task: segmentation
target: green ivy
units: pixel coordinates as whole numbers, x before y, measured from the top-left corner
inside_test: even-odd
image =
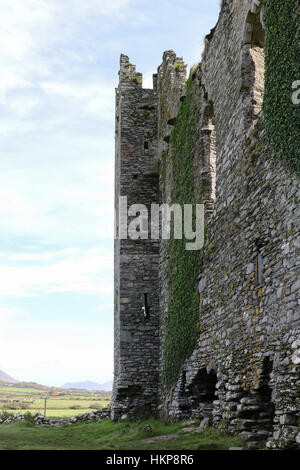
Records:
[[[300,80],[300,7],[299,0],[262,0],[266,7],[266,12],[264,18],[267,32],[266,39],[266,57],[265,92],[263,109],[267,135],[276,151],[288,167],[300,174],[300,105],[293,104],[292,95],[296,90],[291,89],[293,82]]]
[[[164,349],[164,361],[163,374],[165,386],[169,386],[177,380],[182,363],[193,353],[199,333],[199,305],[197,289],[197,280],[201,265],[201,251],[186,251],[186,239],[176,240],[172,237],[169,244],[168,273],[169,288],[168,311],[166,323],[166,335]],[[195,197],[195,177],[194,158],[197,135],[197,125],[199,121],[199,111],[195,97],[196,90],[190,78],[187,83],[187,95],[180,108],[176,123],[171,135],[170,144],[173,182],[171,197],[173,203],[186,204],[202,203]]]

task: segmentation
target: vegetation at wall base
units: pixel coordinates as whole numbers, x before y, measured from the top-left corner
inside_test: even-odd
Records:
[[[100,423],[94,423],[74,424],[60,427],[36,426],[29,426],[23,423],[0,424],[0,450],[227,450],[231,447],[242,447],[245,443],[240,437],[230,436],[216,429],[208,428],[200,433],[192,432],[183,432],[183,428],[192,424],[186,423],[178,423],[173,425],[165,426],[162,422],[154,420],[135,422],[124,421],[116,422],[105,420]]]

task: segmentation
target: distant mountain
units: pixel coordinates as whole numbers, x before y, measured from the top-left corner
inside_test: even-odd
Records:
[[[19,382],[15,379],[11,377],[7,374],[4,372],[0,370],[0,382],[12,383],[16,383]]]
[[[61,386],[60,388],[65,389],[80,389],[92,391],[111,391],[112,389],[112,384],[113,382],[111,381],[104,383],[101,384],[90,381],[84,381],[80,382],[72,383],[67,383]]]

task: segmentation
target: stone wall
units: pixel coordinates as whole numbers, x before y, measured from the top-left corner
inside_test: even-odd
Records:
[[[115,259],[115,376],[112,400],[112,416],[114,420],[124,415],[153,414],[157,409],[156,397],[158,388],[159,354],[159,297],[158,293],[159,261],[159,241],[146,240],[132,240],[122,235],[120,226],[119,215],[124,219],[125,215],[120,212],[119,197],[126,196],[128,208],[134,204],[145,204],[149,210],[151,203],[158,202],[159,190],[157,151],[157,97],[156,90],[147,90],[142,88],[142,75],[137,73],[127,56],[121,56],[120,82],[116,94],[116,178],[115,193],[116,223]],[[145,318],[143,311],[145,293],[150,307],[149,318]],[[128,222],[134,219],[129,217]]]
[[[274,154],[266,140],[261,110],[264,87],[264,35],[263,14],[258,0],[225,0],[216,26],[205,39],[206,45],[201,64],[192,70],[188,85],[197,119],[189,122],[182,140],[193,136],[190,167],[194,173],[194,199],[205,203],[207,236],[202,258],[199,262],[198,294],[199,300],[198,328],[200,333],[194,350],[178,368],[178,380],[166,385],[162,372],[165,365],[166,331],[173,291],[168,274],[170,242],[116,241],[115,376],[113,404],[114,416],[130,412],[135,416],[143,402],[153,411],[158,405],[167,420],[196,417],[201,419],[203,425],[211,424],[244,435],[250,449],[266,445],[271,448],[299,448],[300,434],[300,243],[299,176],[287,169]],[[134,81],[122,78],[130,65],[127,58],[121,58],[121,80],[117,95],[118,122],[117,147],[116,194],[126,194],[134,203],[175,202],[174,194],[180,195],[186,174],[182,173],[182,181],[179,185],[174,162],[183,157],[175,144],[177,135],[182,129],[178,112],[186,99],[184,63],[171,50],[164,54],[154,90],[144,90]],[[149,162],[139,156],[145,130],[151,138],[151,162],[160,160],[160,178],[154,170],[148,193],[141,193],[131,181],[135,173],[145,182]],[[152,291],[155,315],[151,322],[145,324],[140,317],[139,292],[135,292],[140,272],[151,279],[140,286],[143,291]],[[139,110],[146,97],[154,102],[150,120],[144,119]],[[152,366],[151,373],[144,363],[145,344],[149,345],[148,364]],[[197,280],[191,276],[191,288],[197,290]],[[182,322],[186,314],[182,311]]]
[[[278,159],[273,158],[272,151],[265,142],[263,122],[260,113],[263,91],[262,79],[264,70],[262,25],[256,24],[260,14],[257,2],[234,2],[223,2],[223,9],[216,27],[208,39],[202,63],[193,74],[193,86],[199,89],[199,122],[203,124],[208,101],[213,106],[216,137],[216,194],[213,216],[207,215],[207,238],[199,280],[199,293],[201,333],[194,353],[184,364],[178,381],[166,396],[165,408],[169,419],[195,417],[234,432],[239,431],[247,440],[250,448],[257,448],[267,441],[269,447],[296,447],[299,442],[300,393],[299,360],[300,291],[299,268],[300,263],[299,240],[299,200],[300,188],[299,177],[286,169]],[[199,161],[203,161],[203,144],[195,148]],[[195,179],[202,180],[201,164],[195,173]],[[255,39],[249,20],[255,17]],[[190,132],[198,132],[200,142],[202,129],[194,128]],[[168,154],[173,154],[175,149],[171,147]]]
[[[171,165],[168,165],[170,136],[175,122],[179,107],[185,95],[185,84],[187,72],[187,66],[183,63],[182,59],[177,57],[173,51],[166,51],[163,56],[163,60],[158,69],[157,91],[158,95],[158,154],[160,161],[160,203],[171,203],[172,173]],[[168,273],[166,268],[168,261],[169,240],[160,240],[160,268],[159,272],[160,276],[159,280],[160,294],[160,344],[164,344],[165,339],[166,327],[165,319],[168,307],[167,303],[168,299]],[[161,346],[160,351],[160,383],[162,383],[162,374],[164,358],[163,349]]]

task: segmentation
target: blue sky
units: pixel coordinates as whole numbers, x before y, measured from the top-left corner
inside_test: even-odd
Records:
[[[86,379],[103,382],[113,377],[113,248],[114,92],[117,83],[120,53],[126,53],[144,76],[144,86],[151,86],[151,78],[160,63],[164,50],[172,49],[191,66],[200,60],[204,37],[216,23],[219,10],[219,0],[35,0],[0,0],[0,59],[1,67],[0,92],[0,368],[18,379],[59,386],[66,382]]]

